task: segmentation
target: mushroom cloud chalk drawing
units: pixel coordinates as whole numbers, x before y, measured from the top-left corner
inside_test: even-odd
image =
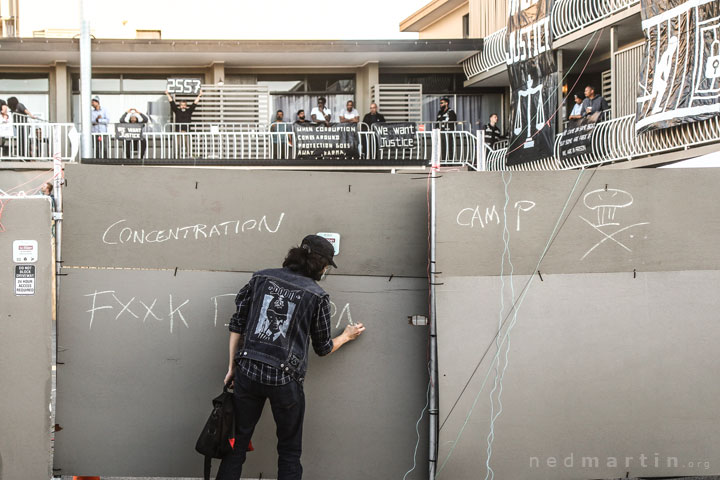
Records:
[[[631,206],[634,200],[631,194],[625,191],[616,189],[600,189],[589,192],[585,195],[583,199],[584,204],[588,209],[597,211],[597,224],[581,216],[579,217],[593,228],[602,234],[603,238],[594,245],[582,256],[581,260],[583,260],[595,249],[608,240],[610,240],[629,252],[633,252],[630,248],[615,238],[618,234],[638,226],[649,224],[651,222],[641,222],[623,227],[620,222],[615,221],[617,209],[622,209]],[[602,229],[609,226],[616,226],[621,228],[609,233]],[[630,238],[634,238],[631,234]]]

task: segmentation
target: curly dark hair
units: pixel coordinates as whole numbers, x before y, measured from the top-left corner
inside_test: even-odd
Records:
[[[302,247],[295,247],[290,249],[282,265],[297,273],[317,281],[321,279],[324,268],[329,265],[329,261],[323,257]]]

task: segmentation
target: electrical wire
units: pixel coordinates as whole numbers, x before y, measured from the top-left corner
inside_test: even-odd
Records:
[[[534,272],[538,270],[541,263],[566,221],[568,217],[563,218],[567,209],[569,203],[585,170],[583,167],[580,172],[567,198],[556,223],[545,247],[536,265],[535,269],[521,291],[516,302],[511,306],[511,310],[505,318],[503,325],[510,318],[510,314],[518,311],[524,300],[535,276]],[[458,443],[477,404],[477,403],[491,372],[494,364],[499,358],[501,352],[499,349],[494,356],[487,373],[459,432],[448,454],[437,472],[436,477],[438,477],[451,457]],[[447,421],[488,352],[490,348],[501,331],[499,330],[484,353],[454,404],[440,428],[441,429]],[[504,335],[500,345],[504,345],[509,335],[517,320],[517,314],[515,313]],[[596,170],[594,170],[590,178],[583,188],[585,190],[595,174]],[[572,211],[577,204],[577,198],[570,211]]]
[[[500,300],[500,308],[498,322],[498,331],[502,330],[503,320],[505,288],[504,273],[504,266],[506,257],[510,268],[509,278],[511,298],[511,302],[515,303],[514,278],[513,280],[514,268],[511,258],[510,245],[510,234],[507,221],[507,207],[510,199],[508,189],[508,187],[512,179],[512,172],[508,172],[509,178],[506,182],[504,170],[501,175],[504,186],[505,201],[503,207],[503,236],[504,248],[501,258],[500,281],[501,279]],[[486,480],[490,480],[494,479],[494,472],[490,466],[490,461],[492,454],[492,445],[495,436],[494,431],[494,426],[495,422],[502,412],[502,402],[501,400],[503,388],[502,383],[508,362],[508,353],[510,345],[510,338],[509,336],[505,353],[505,363],[501,374],[499,375],[500,360],[495,365],[495,373],[494,386],[490,393],[490,426],[487,439]],[[493,396],[498,387],[499,384],[499,392],[497,396],[498,410],[497,414],[494,413],[494,405]],[[500,338],[498,334],[495,338],[497,350],[501,351]]]
[[[423,417],[429,406],[430,392],[431,383],[429,381],[426,393],[426,403],[416,423],[416,431],[417,439],[413,455],[413,465],[411,469],[407,471],[403,477],[403,480],[406,480],[407,476],[413,471],[414,471],[417,465],[416,461],[418,448],[419,447],[420,439],[419,425]],[[428,370],[431,368],[428,362]]]

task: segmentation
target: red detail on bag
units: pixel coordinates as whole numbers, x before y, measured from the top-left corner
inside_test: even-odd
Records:
[[[234,448],[235,440],[234,438],[230,438],[229,441],[229,442],[231,446],[231,448],[235,449]]]
[[[248,446],[247,451],[254,451],[254,448],[251,441],[250,441]]]

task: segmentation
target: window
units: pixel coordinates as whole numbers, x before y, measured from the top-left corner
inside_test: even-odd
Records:
[[[20,102],[25,105],[30,112],[42,119],[49,120],[49,80],[47,74],[34,74],[3,74],[0,78],[0,90],[5,100],[10,97],[17,97]]]
[[[136,38],[139,39],[161,39],[161,30],[136,30]]]
[[[354,75],[349,75],[300,74],[296,75],[257,75],[257,85],[268,85],[271,93],[305,94],[309,92],[321,94],[330,93],[342,93],[353,94],[355,91],[355,80]]]
[[[465,14],[462,18],[462,24],[463,38],[466,39],[470,37],[470,25],[469,14]]]

